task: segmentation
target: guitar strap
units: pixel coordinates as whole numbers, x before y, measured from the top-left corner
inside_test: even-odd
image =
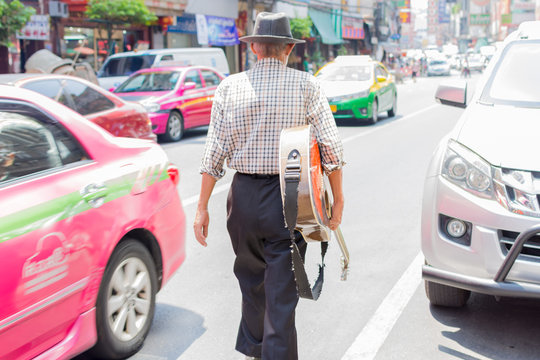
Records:
[[[300,297],[315,300],[317,300],[321,293],[324,280],[324,259],[328,246],[328,242],[321,242],[321,263],[319,266],[319,273],[312,289],[311,288],[305,269],[303,260],[297,246],[295,232],[298,209],[298,188],[300,180],[301,165],[300,164],[300,154],[296,149],[289,152],[285,175],[285,191],[284,212],[286,224],[290,234],[291,239],[292,257],[292,263],[298,291]]]

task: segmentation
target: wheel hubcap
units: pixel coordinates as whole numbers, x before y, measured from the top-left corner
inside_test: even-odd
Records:
[[[133,339],[143,328],[147,321],[150,310],[151,294],[151,283],[147,268],[143,262],[137,258],[130,258],[125,260],[118,266],[114,272],[109,285],[107,301],[107,309],[108,323],[114,335],[119,339],[123,341],[128,341]]]
[[[168,129],[169,133],[172,138],[176,138],[180,135],[181,131],[181,120],[178,115],[174,114],[175,115],[171,115],[171,117],[169,120],[168,125]]]

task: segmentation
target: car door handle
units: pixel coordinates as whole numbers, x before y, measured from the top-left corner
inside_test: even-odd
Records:
[[[105,198],[108,194],[108,188],[103,184],[97,184],[93,183],[87,185],[80,190],[80,193],[82,197],[91,207],[96,208],[100,207],[104,202]]]

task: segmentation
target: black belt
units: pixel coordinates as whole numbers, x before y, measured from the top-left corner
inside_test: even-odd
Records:
[[[246,176],[256,179],[271,179],[276,178],[280,175],[276,174],[252,174],[242,173],[238,172],[239,175]]]

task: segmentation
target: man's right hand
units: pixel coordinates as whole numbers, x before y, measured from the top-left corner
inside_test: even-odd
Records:
[[[197,208],[194,224],[194,231],[196,239],[199,243],[205,247],[207,246],[206,239],[208,235],[209,218],[209,214],[207,209],[201,209]]]

